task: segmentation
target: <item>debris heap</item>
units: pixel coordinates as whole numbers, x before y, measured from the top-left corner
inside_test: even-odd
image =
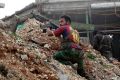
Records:
[[[21,28],[17,30],[15,35],[11,33],[9,33],[1,29],[0,30],[0,80],[87,80],[87,79],[77,74],[76,70],[71,67],[72,66],[64,65],[62,64],[52,58],[52,56],[60,47],[60,43],[59,39],[53,36],[54,37],[51,37],[47,36],[47,33],[42,33],[41,24],[40,22],[34,19],[29,19],[25,22],[24,23],[24,27]],[[119,80],[120,78],[120,69],[117,67],[119,66],[114,65],[105,59],[106,58],[102,56],[96,51],[90,47],[85,51],[85,54],[84,63],[86,75],[88,76],[90,80]]]

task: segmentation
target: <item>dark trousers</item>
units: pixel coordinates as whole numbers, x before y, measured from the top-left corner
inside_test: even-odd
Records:
[[[102,55],[106,57],[110,62],[112,58],[113,58],[111,48],[109,47],[103,47],[100,49],[101,55]]]
[[[115,35],[113,36],[112,45],[112,49],[113,57],[120,61],[120,35]]]

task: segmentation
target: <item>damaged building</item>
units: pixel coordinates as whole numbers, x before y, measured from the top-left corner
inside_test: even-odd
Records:
[[[107,33],[108,34],[118,36],[120,24],[119,19],[120,21],[119,12],[120,4],[119,0],[66,0],[35,0],[36,2],[37,3],[32,3],[19,11],[16,11],[13,15],[9,16],[6,16],[6,17],[2,19],[10,30],[12,30],[15,26],[16,30],[15,33],[10,32],[3,29],[0,29],[0,79],[3,80],[57,80],[120,80],[120,63],[116,60],[110,63],[105,57],[100,54],[100,52],[95,50],[91,45],[94,36],[92,34],[93,30],[99,30]],[[56,24],[60,16],[65,14],[69,15],[72,19],[73,22],[75,22],[74,24],[77,28],[80,34],[80,38],[83,39],[84,44],[88,44],[83,47],[82,48],[85,54],[84,55],[84,60],[85,72],[87,77],[83,77],[77,74],[76,69],[78,65],[74,64],[72,66],[70,65],[64,65],[57,61],[52,58],[54,53],[60,48],[61,44],[59,39],[53,36],[53,37],[47,35],[47,33],[43,33],[43,27],[47,27],[48,26],[44,25],[45,21],[51,19],[52,19],[54,24]],[[18,17],[21,19],[21,23],[16,26],[16,25],[11,24],[12,21],[13,23],[16,17]],[[117,52],[114,56],[120,56],[119,53],[118,55],[120,48],[118,44]],[[116,38],[113,40],[119,40],[120,36]]]

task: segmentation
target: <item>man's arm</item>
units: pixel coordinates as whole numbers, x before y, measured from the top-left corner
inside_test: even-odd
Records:
[[[63,33],[64,29],[63,25],[62,27],[60,27],[53,31],[48,28],[47,31],[48,35],[50,36],[54,36],[58,37]]]

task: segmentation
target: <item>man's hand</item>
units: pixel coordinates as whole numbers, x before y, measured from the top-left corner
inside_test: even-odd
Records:
[[[47,31],[48,36],[53,36],[54,35],[53,31],[48,28]]]

